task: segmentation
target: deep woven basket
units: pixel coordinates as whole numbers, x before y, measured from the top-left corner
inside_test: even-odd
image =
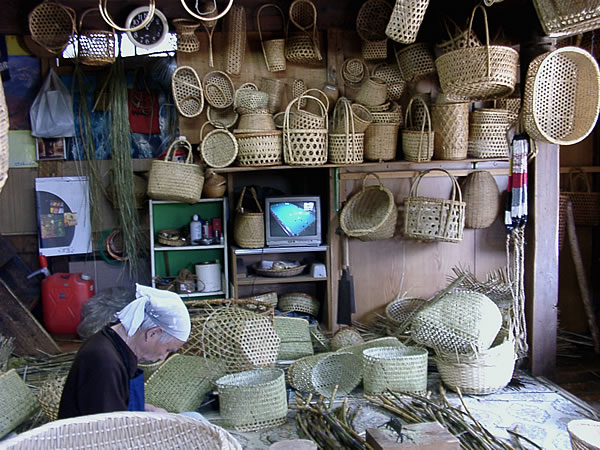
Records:
[[[534,0],[533,3],[535,7],[539,20],[546,35],[553,37],[562,37],[594,30],[600,27],[600,4],[599,0],[563,2],[559,2],[552,0]]]
[[[330,341],[330,346],[332,351],[336,351],[346,347],[357,345],[364,343],[364,339],[360,333],[355,329],[351,327],[342,327],[334,334]]]
[[[489,171],[478,170],[470,173],[464,180],[461,186],[463,197],[465,204],[465,227],[469,228],[478,229],[486,228],[492,225],[498,216],[500,211],[500,192],[497,183]]]
[[[201,47],[200,42],[195,33],[196,30],[200,27],[201,23],[197,21],[185,18],[177,18],[172,20],[177,36],[177,52],[192,53],[199,51]]]
[[[238,152],[238,143],[234,135],[226,129],[222,128],[218,128],[210,131],[205,137],[203,133],[205,126],[211,122],[205,122],[201,128],[200,132],[201,136],[200,152],[206,164],[211,167],[216,168],[222,168],[231,165],[236,159]]]
[[[400,49],[395,52],[397,63],[403,78],[407,83],[435,73],[436,71],[435,63],[433,54],[428,44],[424,43],[416,43]]]
[[[397,218],[397,208],[392,192],[384,186],[377,174],[368,174],[363,179],[361,190],[348,200],[340,213],[340,226],[346,235],[365,241],[388,239],[393,237],[395,231]],[[378,186],[366,186],[366,181],[369,175],[375,176],[378,181]]]
[[[560,193],[571,201],[575,223],[575,225],[592,227],[600,225],[600,193],[592,191],[588,177],[585,172],[577,169],[570,169],[565,187],[565,189]]]
[[[266,131],[272,131],[276,130],[275,122],[271,113],[269,113],[268,109],[256,109],[251,113],[246,113],[241,115],[238,123],[238,127],[233,131],[239,133]]]
[[[295,129],[290,126],[290,122],[293,108],[295,104],[309,98],[317,103],[321,109],[321,117],[326,116],[327,110],[322,101],[315,97],[307,95],[303,95],[292,100],[286,107],[284,118],[283,134],[284,160],[286,164],[295,165],[304,165],[308,166],[321,165],[327,162],[328,136],[328,122],[326,119],[323,128],[309,129]]]
[[[76,14],[73,9],[51,0],[40,2],[28,15],[28,23],[31,36],[34,41],[50,52],[59,55],[69,43],[76,31]]]
[[[102,66],[112,64],[116,59],[116,39],[114,29],[110,30],[102,30],[83,28],[83,20],[86,15],[96,12],[99,14],[99,8],[90,8],[83,12],[79,21],[79,27],[77,40],[78,50],[78,58],[81,63],[91,66]]]
[[[275,316],[274,321],[274,328],[280,339],[280,343],[277,360],[295,360],[307,356],[314,355],[313,346],[309,329],[309,323],[306,319],[300,318]]]
[[[364,133],[357,133],[353,135],[345,134],[329,134],[328,139],[328,161],[333,164],[361,164],[364,160]]]
[[[170,146],[164,160],[153,160],[151,166],[148,182],[147,193],[149,197],[155,200],[164,200],[184,202],[190,204],[198,202],[201,197],[204,180],[203,170],[200,166],[193,163],[192,154],[192,149],[190,144],[185,138],[178,138]],[[186,149],[188,153],[184,163],[176,162],[168,159],[175,156],[175,147]]]
[[[363,376],[364,394],[369,395],[385,394],[387,390],[423,394],[427,392],[427,380],[428,354],[427,350],[421,347],[407,346],[394,346],[392,347],[377,347],[364,350],[363,355]]]
[[[171,82],[172,92],[176,107],[179,113],[185,117],[191,118],[199,116],[202,112],[204,107],[204,95],[200,79],[195,69],[189,66],[179,66],[173,74]]]
[[[283,149],[282,131],[277,130],[273,131],[266,131],[242,133],[234,133],[238,143],[238,150],[237,161],[240,166],[265,166],[280,165],[283,161],[282,157]]]
[[[418,162],[426,162],[432,159],[434,151],[434,145],[435,133],[432,129],[432,121],[428,106],[421,96],[413,96],[410,100],[405,113],[405,128],[401,131],[402,137],[402,152],[404,157],[407,161]],[[423,105],[424,119],[421,124],[420,129],[412,124],[411,106],[413,105],[414,100],[418,100]]]
[[[364,155],[364,159],[371,161],[389,161],[395,159],[397,151],[400,123],[396,122],[374,122],[369,126],[365,132]]]
[[[572,420],[567,424],[567,429],[569,434],[571,445],[573,450],[598,450],[600,447],[600,421],[597,421],[589,419],[578,419]]]
[[[393,324],[393,328],[390,331],[395,335],[403,333],[410,324],[411,319],[421,307],[425,305],[426,301],[425,299],[416,297],[400,297],[392,301],[386,305],[385,312],[385,317]]]
[[[388,39],[385,33],[386,27],[392,12],[392,8],[390,4],[383,0],[368,0],[360,7],[356,20],[356,30],[361,40],[362,55],[365,60],[382,60],[387,58]]]
[[[475,351],[479,352],[489,349],[498,334],[502,325],[502,315],[497,305],[485,295],[474,291],[455,291],[446,294],[427,304],[413,317],[411,324],[411,339],[420,344],[432,348],[438,353],[448,353],[471,354]]]
[[[267,70],[270,72],[286,71],[285,46],[285,30],[286,26],[285,15],[279,6],[275,4],[263,4],[258,10],[256,16],[257,26],[263,54]],[[280,37],[276,37],[268,40],[263,39],[260,17],[264,9],[270,7],[276,9],[281,19],[281,26]]]
[[[244,6],[233,5],[228,13],[223,20],[223,30],[226,37],[225,40],[224,56],[225,62],[225,72],[231,75],[237,76],[241,74],[246,48],[246,12]]]
[[[447,103],[443,104],[433,104],[431,107],[431,118],[435,134],[434,139],[434,145],[433,158],[441,160],[460,160],[466,158],[468,149],[469,117],[469,103]]]
[[[289,21],[286,28],[285,56],[288,61],[296,63],[313,63],[321,61],[323,58],[321,53],[317,25],[317,10],[311,0],[294,0],[290,5],[288,13]],[[295,26],[296,31],[290,31],[291,25]]]
[[[343,347],[336,352],[347,352],[351,353],[362,360],[363,351],[370,348],[379,347],[400,346],[405,347],[396,337],[389,336],[387,337],[377,338],[366,342],[361,344],[357,344]]]
[[[36,397],[33,392],[25,383],[13,368],[7,372],[0,374],[0,436],[4,436],[31,416],[40,406]]]
[[[243,200],[246,190],[246,186],[244,186],[237,204],[235,217],[233,227],[233,237],[235,242],[242,248],[260,248],[264,247],[265,240],[264,219],[264,213],[256,195],[255,189],[251,186],[250,190],[258,212],[252,212],[243,210],[242,205]]]
[[[404,201],[404,235],[408,238],[427,241],[460,242],[463,238],[465,211],[465,204],[462,200],[461,190],[454,176],[443,169],[431,169],[420,173],[413,183],[408,197]],[[417,196],[420,183],[425,176],[433,171],[440,171],[444,173],[451,179],[452,187],[450,199],[423,197]]]
[[[379,64],[372,69],[372,76],[384,80],[387,86],[387,99],[391,101],[401,100],[400,99],[405,91],[407,84],[404,80],[400,71],[397,65],[385,64]]]
[[[280,111],[281,106],[282,102],[282,97],[285,90],[285,83],[282,79],[262,77],[259,86],[260,90],[268,93],[269,97],[268,108],[269,113],[274,114]]]
[[[409,44],[415,42],[419,30],[430,0],[396,0],[395,5],[385,31],[386,35],[398,43]]]
[[[256,369],[227,375],[216,380],[219,397],[219,406],[221,417],[228,427],[232,427],[238,431],[254,431],[277,426],[287,422],[287,397],[284,373],[282,369]]]
[[[480,109],[470,113],[468,145],[468,156],[474,158],[505,158],[509,156],[509,148],[508,133],[510,126],[509,114],[507,110],[493,109]]]
[[[235,92],[234,106],[237,112],[241,114],[246,114],[251,113],[258,109],[268,109],[269,99],[269,93],[255,89],[245,88],[238,88]]]
[[[53,376],[46,380],[38,392],[37,397],[42,410],[50,421],[58,420],[58,416],[60,401],[65,382],[66,382],[66,376]]]
[[[364,159],[364,134],[362,131],[367,128],[372,120],[370,112],[363,106],[359,104],[351,104],[346,98],[340,98],[336,103],[333,115],[334,133],[330,133],[328,137],[328,162],[335,164],[355,164],[362,163]]]
[[[596,60],[589,52],[577,47],[564,47],[539,56],[532,61],[528,68],[523,101],[523,124],[528,134],[536,140],[561,145],[570,145],[581,141],[591,133],[596,124],[600,107],[600,74]]]
[[[326,128],[327,114],[327,104],[315,96],[306,94],[305,93],[296,98],[300,99],[295,103],[294,107],[290,109],[289,116],[289,127],[292,129],[305,129],[309,130],[316,129],[322,129]],[[318,110],[316,113],[308,110],[309,104],[313,102],[319,102],[316,103]],[[306,105],[301,108],[300,104]],[[325,107],[320,109],[321,104]]]
[[[291,311],[309,314],[314,317],[317,317],[320,309],[320,304],[319,300],[312,296],[304,293],[297,292],[295,293],[288,293],[280,295],[278,301],[278,309],[284,312],[291,312]]]
[[[385,81],[372,75],[361,84],[359,91],[356,96],[356,102],[368,106],[376,106],[384,104],[387,100],[387,85]]]
[[[207,102],[213,107],[222,109],[231,106],[233,103],[235,89],[232,80],[225,72],[219,71],[213,71],[206,73],[203,79],[204,95]]]

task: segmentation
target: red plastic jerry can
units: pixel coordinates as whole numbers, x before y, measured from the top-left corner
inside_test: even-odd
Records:
[[[49,332],[57,334],[76,334],[76,330],[81,320],[81,310],[84,303],[95,294],[95,290],[94,283],[87,274],[80,273],[60,273],[47,276],[41,283],[43,318],[45,327]]]

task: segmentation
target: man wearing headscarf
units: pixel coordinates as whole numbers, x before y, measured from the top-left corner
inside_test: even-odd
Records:
[[[136,299],[116,314],[119,322],[113,325],[108,325],[88,339],[80,348],[67,377],[61,398],[58,417],[60,419],[91,414],[119,411],[166,411],[144,402],[144,378],[143,371],[137,367],[138,362],[151,362],[163,360],[171,353],[176,352],[188,339],[191,328],[190,318],[187,308],[179,296],[175,293],[136,284]]]

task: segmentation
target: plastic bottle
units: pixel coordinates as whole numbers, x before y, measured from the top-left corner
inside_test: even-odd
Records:
[[[200,243],[202,238],[202,222],[197,214],[193,215],[193,219],[190,223],[190,240],[193,245],[196,245]]]

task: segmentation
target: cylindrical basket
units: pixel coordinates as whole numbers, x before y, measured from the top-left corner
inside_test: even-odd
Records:
[[[242,203],[246,190],[246,186],[244,186],[240,195],[237,206],[233,229],[233,237],[235,242],[242,248],[260,248],[264,247],[265,241],[264,214],[261,206],[257,198],[255,189],[251,186],[250,191],[259,212],[248,212],[242,209]]]
[[[360,7],[356,20],[356,29],[357,33],[361,39],[362,55],[365,60],[378,60],[387,58],[387,44],[388,39],[385,33],[386,27],[393,9],[390,4],[383,0],[368,0]]]
[[[424,43],[415,43],[400,49],[395,52],[396,61],[403,78],[406,82],[410,82],[432,74],[436,72],[435,61],[432,53],[428,44]]]
[[[112,64],[116,59],[115,33],[114,29],[110,30],[84,29],[83,24],[83,20],[86,15],[95,12],[99,14],[99,8],[92,8],[83,12],[79,21],[79,28],[77,41],[78,45],[78,57],[80,62],[86,65],[95,66],[102,66]]]
[[[385,394],[388,389],[392,391],[423,394],[427,391],[427,369],[428,353],[425,348],[408,346],[402,347],[377,347],[363,350],[363,376],[364,394],[369,395]]]
[[[365,133],[365,143],[364,158],[371,161],[385,161],[392,160],[396,157],[398,141],[398,136],[400,127],[400,123],[396,122],[375,122],[370,124]]]
[[[467,158],[469,125],[469,103],[445,103],[431,105],[431,112],[434,134],[434,147],[433,158],[440,160],[459,160]]]
[[[264,4],[258,9],[256,18],[262,50],[265,61],[266,67],[269,72],[277,72],[286,70],[285,48],[285,33],[286,25],[284,13],[278,5],[274,4]],[[263,39],[260,18],[261,14],[265,8],[269,8],[270,7],[276,9],[281,17],[281,37],[267,40]]]
[[[460,242],[463,238],[465,211],[465,204],[462,200],[461,190],[454,176],[444,169],[432,169],[421,172],[411,186],[409,196],[404,199],[404,235],[408,238],[427,241]],[[418,188],[423,178],[433,171],[440,171],[444,173],[451,179],[452,187],[450,199],[418,197]]]
[[[277,426],[287,422],[287,397],[284,373],[282,369],[257,369],[253,370],[230,374],[220,378],[216,381],[219,397],[219,407],[223,420],[237,431],[254,431]]]
[[[282,164],[282,149],[283,145],[282,136],[282,131],[278,130],[272,131],[249,132],[239,133],[234,133],[238,143],[238,150],[237,161],[240,166],[269,166]]]
[[[401,131],[402,135],[402,150],[404,158],[408,161],[417,162],[426,162],[432,160],[434,149],[434,142],[435,134],[432,130],[431,118],[428,107],[422,97],[418,96],[413,96],[409,102],[405,115],[405,128]],[[425,116],[420,129],[415,129],[412,125],[411,107],[415,98],[423,104]],[[425,128],[427,123],[427,131]]]
[[[328,136],[328,121],[326,120],[323,128],[313,129],[295,129],[290,126],[290,120],[291,110],[294,105],[304,99],[310,99],[316,102],[321,107],[322,115],[326,117],[326,107],[318,98],[307,95],[303,95],[292,100],[286,108],[284,118],[283,136],[284,154],[284,160],[287,164],[294,165],[321,165],[327,162]]]
[[[200,42],[195,32],[200,26],[200,22],[185,18],[172,19],[177,35],[177,52],[192,53],[199,51],[201,47]]]
[[[363,179],[361,190],[348,200],[340,213],[340,226],[346,235],[365,241],[388,239],[393,237],[395,231],[397,218],[397,209],[392,192],[384,186],[377,174],[368,173]],[[375,176],[378,182],[377,186],[366,186],[366,181],[370,174]]]
[[[470,173],[465,179],[462,185],[463,198],[466,205],[465,210],[465,227],[470,228],[479,229],[486,228],[492,225],[498,216],[500,211],[500,194],[498,186],[493,176],[487,171],[478,170]]]
[[[279,112],[281,107],[282,97],[285,87],[284,81],[280,79],[263,77],[260,82],[260,90],[268,93],[269,97],[268,107],[268,111],[272,114]]]
[[[509,114],[507,110],[493,109],[480,109],[470,114],[470,118],[468,142],[468,156],[474,158],[504,158],[509,156],[509,150],[508,131],[510,127]]]
[[[289,293],[280,295],[278,301],[278,309],[284,312],[289,312],[291,311],[309,314],[314,317],[318,317],[320,306],[320,302],[313,296],[303,293],[295,292],[297,293]]]
[[[388,37],[397,42],[405,44],[409,44],[415,42],[419,30],[430,0],[396,0],[395,5],[386,28],[385,32]]]
[[[301,95],[302,99],[292,108],[290,109],[289,122],[289,127],[292,129],[305,129],[309,130],[316,129],[322,129],[326,128],[327,114],[327,109],[321,109],[317,114],[307,110],[309,103],[313,102],[320,107],[322,101],[311,95]],[[305,104],[304,108],[299,107],[301,103]]]
[[[337,132],[329,134],[328,141],[328,159],[330,163],[337,164],[353,164],[362,163],[364,159],[364,133],[356,131],[356,123],[366,123],[367,127],[369,122],[360,118],[359,114],[363,113],[363,117],[370,117],[369,111],[361,105],[356,104],[356,121],[354,118],[353,105],[345,98],[341,98],[336,102],[333,117],[334,128]],[[365,128],[361,126],[361,130]]]
[[[269,94],[266,92],[248,88],[238,88],[235,93],[234,107],[237,112],[241,114],[250,114],[259,109],[268,109],[269,99]]]
[[[362,84],[358,93],[356,96],[356,101],[361,104],[369,106],[376,106],[384,104],[387,99],[387,86],[384,80],[371,76]]]
[[[223,20],[223,28],[226,36],[225,53],[225,72],[231,75],[238,75],[241,73],[246,47],[246,14],[244,6],[233,5],[228,13]]]

